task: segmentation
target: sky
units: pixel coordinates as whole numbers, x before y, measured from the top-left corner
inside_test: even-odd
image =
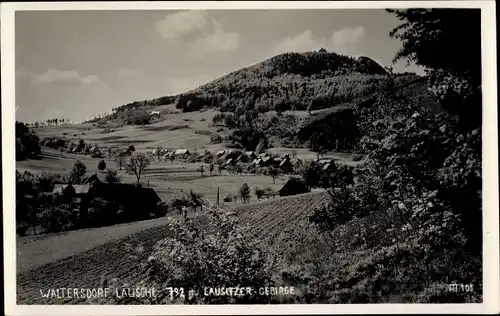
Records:
[[[401,45],[399,41],[388,37],[389,32],[400,23],[394,16],[380,9],[311,10],[246,10],[192,11],[145,10],[139,11],[17,11],[15,17],[16,119],[23,121],[45,120],[51,118],[65,118],[75,121],[81,121],[127,103],[182,93],[237,69],[248,66],[284,52],[304,52],[324,48],[331,52],[352,56],[368,56],[383,65],[390,65],[395,54]],[[394,71],[423,72],[415,66],[406,67],[403,61],[394,66]]]

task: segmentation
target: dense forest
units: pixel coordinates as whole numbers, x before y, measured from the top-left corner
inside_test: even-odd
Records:
[[[37,158],[40,153],[40,143],[39,137],[34,134],[24,123],[20,122],[15,122],[16,147],[16,161],[24,160],[30,158]]]

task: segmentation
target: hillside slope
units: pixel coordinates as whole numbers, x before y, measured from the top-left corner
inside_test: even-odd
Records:
[[[331,107],[364,97],[376,91],[377,87],[387,81],[388,75],[382,66],[367,57],[360,57],[354,58],[324,51],[301,53],[289,53],[278,55],[251,66],[234,71],[224,76],[190,91],[178,95],[166,96],[151,100],[132,102],[113,109],[114,113],[105,119],[123,119],[129,111],[141,108],[151,108],[166,104],[175,103],[177,108],[187,111],[195,111],[205,107],[218,108],[222,111],[235,112],[238,107],[251,107],[261,113],[271,110],[283,111],[292,109],[299,110],[305,110],[310,106],[311,110]],[[398,82],[418,77],[414,74],[396,74],[394,79]]]

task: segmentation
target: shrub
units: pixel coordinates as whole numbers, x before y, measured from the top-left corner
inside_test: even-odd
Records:
[[[104,160],[100,160],[98,164],[98,168],[101,172],[105,171],[103,170],[106,169],[106,162]]]
[[[79,184],[83,183],[85,179],[85,175],[87,168],[80,160],[77,160],[73,165],[72,169],[70,171],[69,176],[69,180],[74,184]]]
[[[84,221],[86,227],[101,227],[110,225],[115,224],[122,221],[121,218],[122,214],[121,209],[117,204],[110,202],[100,198],[95,198],[90,201],[90,205],[82,213],[82,221]]]
[[[56,233],[72,229],[75,225],[77,221],[75,218],[78,214],[78,210],[73,210],[67,205],[61,204],[59,205],[46,205],[41,209],[39,209],[39,213],[37,215],[39,221],[39,225],[41,226],[45,233]]]
[[[169,211],[169,206],[166,202],[162,201],[157,203],[156,212],[154,215],[155,218],[164,217]]]
[[[210,142],[213,144],[217,144],[222,143],[223,139],[222,138],[219,134],[213,134],[212,133]]]
[[[108,169],[105,176],[105,181],[108,183],[118,183],[122,180],[121,179],[118,175],[118,173],[117,171],[112,169]]]
[[[181,287],[192,289],[201,294],[205,287],[214,287],[229,286],[237,284],[255,288],[272,284],[269,269],[266,265],[263,252],[251,246],[245,241],[246,229],[237,226],[235,222],[220,210],[212,208],[209,215],[208,222],[201,227],[189,219],[183,223],[173,220],[170,225],[173,232],[173,236],[158,242],[146,265],[147,281],[158,285],[162,288],[173,287]],[[207,296],[201,295],[188,298],[187,292],[185,298],[176,297],[172,300],[168,291],[162,291],[156,301],[150,303],[175,302],[182,302],[190,304],[262,304],[270,301],[268,296],[260,296],[254,291],[253,295],[241,296]]]
[[[244,183],[239,189],[239,194],[241,197],[244,203],[248,203],[250,198],[250,189],[247,183]]]

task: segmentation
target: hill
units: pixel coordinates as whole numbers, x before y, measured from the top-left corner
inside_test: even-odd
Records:
[[[137,101],[114,108],[114,113],[103,119],[108,120],[125,120],[130,113],[138,109],[151,109],[162,105],[174,103],[177,108],[187,112],[199,110],[206,107],[211,108],[216,108],[223,112],[239,112],[238,108],[252,108],[261,113],[273,110],[281,111],[292,110],[306,110],[310,105],[310,110],[326,108],[349,102],[364,97],[376,91],[377,86],[387,81],[388,73],[383,67],[368,57],[360,57],[354,58],[324,51],[301,53],[286,53],[273,57],[251,66],[240,69],[190,91],[178,95],[166,96],[151,100]],[[414,74],[398,74],[394,76],[397,82],[419,77]]]
[[[112,114],[99,120],[98,124],[150,124],[150,119],[146,110],[155,110],[160,112],[161,120],[167,120],[174,113],[165,111],[165,105],[173,103],[176,109],[185,112],[203,111],[208,108],[221,112],[221,116],[213,116],[212,125],[218,125],[234,130],[234,134],[224,140],[231,147],[253,150],[261,140],[269,147],[305,147],[313,131],[324,125],[326,119],[330,123],[331,114],[346,114],[345,108],[352,108],[383,91],[392,89],[422,78],[412,73],[397,74],[389,73],[380,65],[368,57],[349,57],[321,50],[316,52],[296,53],[287,53],[275,56],[254,65],[237,70],[197,88],[178,95],[163,97],[151,100],[133,102],[114,109]],[[328,150],[353,150],[360,137],[355,120],[351,116],[346,120],[340,119],[333,129],[329,130],[331,142],[325,145]],[[322,112],[331,108],[331,112]]]

